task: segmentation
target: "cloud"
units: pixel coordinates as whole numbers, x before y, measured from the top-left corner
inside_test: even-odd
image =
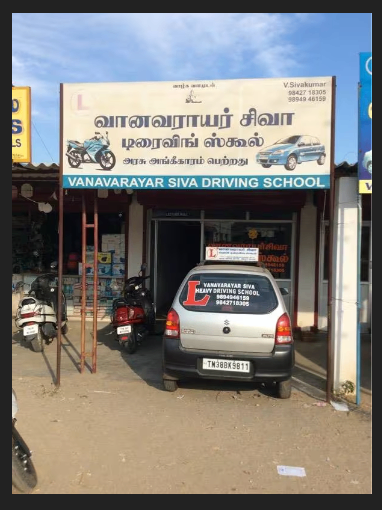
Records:
[[[316,19],[314,14],[299,13],[86,13],[12,13],[12,81],[15,86],[32,86],[32,107],[41,114],[37,120],[54,126],[57,121],[59,106],[59,83],[86,82],[174,80],[272,77],[298,75],[303,57],[304,48],[298,42],[298,29],[302,22],[310,22]]]
[[[298,53],[293,43],[293,35],[299,30],[295,20],[309,20],[313,15],[306,13],[289,14],[285,13],[116,13],[14,13],[12,34],[13,50],[13,73],[19,79],[34,79],[36,86],[59,79],[63,81],[104,81],[125,80],[124,75],[132,76],[137,71],[145,76],[150,74],[150,66],[154,68],[156,79],[218,78],[229,74],[235,77],[244,71],[252,70],[251,75],[270,76],[288,75],[299,67],[294,54],[301,55],[301,46]]]

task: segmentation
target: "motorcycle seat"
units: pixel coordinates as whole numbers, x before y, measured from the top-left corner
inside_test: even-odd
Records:
[[[69,143],[71,143],[76,145],[80,147],[83,147],[84,146],[83,143],[80,142],[75,140],[69,140]]]
[[[113,301],[113,308],[115,309],[121,307],[128,305],[127,304],[124,298],[118,298]]]

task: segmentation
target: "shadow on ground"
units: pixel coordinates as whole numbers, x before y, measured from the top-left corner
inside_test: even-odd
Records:
[[[121,357],[133,372],[148,384],[162,391],[166,391],[163,386],[162,379],[162,340],[163,328],[158,324],[156,330],[156,334],[145,338],[134,354],[127,354],[115,339],[115,334],[112,326],[109,324],[98,330],[97,336],[98,343],[104,345],[110,349],[120,351]],[[225,391],[231,391],[239,393],[256,389],[261,393],[267,396],[273,396],[275,390],[258,383],[248,383],[237,381],[222,381],[194,379],[190,379],[179,382],[179,388],[188,388],[204,390]]]

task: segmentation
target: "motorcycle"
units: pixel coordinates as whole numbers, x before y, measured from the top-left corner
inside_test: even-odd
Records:
[[[12,485],[18,490],[23,493],[30,493],[33,488],[37,486],[37,474],[31,457],[32,453],[16,428],[16,416],[18,409],[17,396],[12,388]]]
[[[125,289],[123,297],[115,299],[113,303],[113,310],[111,322],[117,336],[116,340],[120,343],[129,354],[133,354],[146,336],[155,332],[155,311],[152,297],[150,291],[144,287],[144,281],[150,277],[142,275],[147,265],[142,265],[138,276],[131,277],[125,283]]]
[[[20,300],[16,313],[15,321],[16,327],[23,330],[23,341],[30,345],[33,351],[41,353],[44,349],[44,345],[52,342],[57,335],[58,285],[58,279],[56,273],[52,272],[38,276],[30,285],[30,289],[26,296]],[[62,293],[62,315],[61,330],[64,335],[67,331],[67,314],[66,299],[64,293]],[[53,271],[57,266],[57,262],[50,264]]]
[[[78,168],[81,163],[97,163],[105,170],[109,171],[113,169],[116,163],[116,158],[113,152],[108,148],[110,144],[107,130],[105,136],[98,132],[95,132],[95,136],[87,140],[82,143],[75,140],[67,140],[67,148],[66,157],[67,155],[69,165],[73,168]]]

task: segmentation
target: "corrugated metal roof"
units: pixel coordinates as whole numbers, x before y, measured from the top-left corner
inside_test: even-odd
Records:
[[[49,164],[41,163],[37,165],[35,165],[31,163],[13,163],[12,166],[12,172],[27,171],[47,171],[52,172],[57,171],[57,173],[59,169],[59,165],[55,163]]]

